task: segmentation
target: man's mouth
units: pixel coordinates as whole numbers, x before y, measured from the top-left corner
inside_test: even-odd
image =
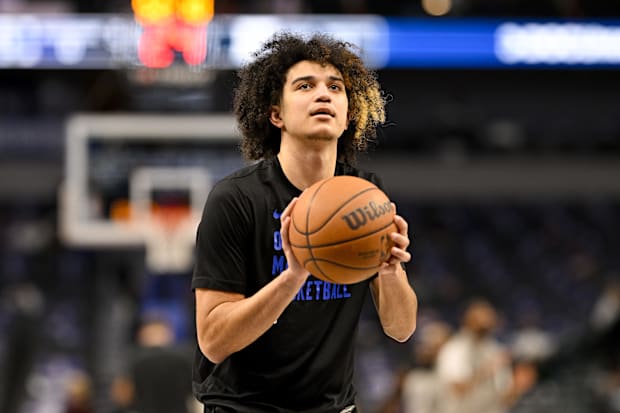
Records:
[[[333,117],[335,116],[335,113],[331,110],[327,108],[321,108],[311,112],[311,116],[316,116],[325,115]]]

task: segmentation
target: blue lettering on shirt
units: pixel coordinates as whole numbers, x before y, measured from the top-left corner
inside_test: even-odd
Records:
[[[280,231],[274,231],[273,236],[274,246],[274,250],[279,251],[283,250],[282,249],[282,242],[281,235]]]
[[[307,300],[313,300],[312,294],[311,292],[312,282],[309,282],[307,281],[302,288],[302,290],[305,286],[305,295]]]
[[[298,292],[295,298],[295,301],[305,301],[306,299],[304,293],[303,293],[304,291],[303,286]]]
[[[333,286],[335,287],[332,291],[332,299],[335,299],[342,298],[342,295],[340,291],[340,285],[335,284],[337,285]]]
[[[353,295],[348,291],[346,285],[337,284],[315,279],[308,279],[299,290],[293,301],[326,301],[347,299]],[[274,251],[272,263],[272,276],[277,276],[287,268],[288,264],[285,257],[282,253],[282,238],[279,229],[273,231],[273,247]],[[277,210],[273,210],[273,219],[280,219],[280,214]]]
[[[323,286],[323,300],[329,300],[331,296],[330,295],[330,291],[332,284],[327,282],[325,282]]]
[[[346,285],[336,284],[320,280],[310,279],[304,283],[298,292],[294,300],[297,301],[325,301],[346,299],[352,296],[348,290]]]
[[[313,283],[315,287],[316,291],[316,300],[320,300],[321,298],[320,293],[321,295],[321,287],[324,283],[322,281],[316,280],[312,282]]]
[[[273,258],[272,271],[272,275],[274,276],[278,275],[287,268],[287,263],[284,255],[274,255]]]

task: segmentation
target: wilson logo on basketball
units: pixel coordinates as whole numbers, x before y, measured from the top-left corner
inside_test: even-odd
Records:
[[[378,204],[371,200],[365,207],[357,208],[351,212],[341,216],[351,230],[355,230],[364,226],[369,220],[372,221],[392,211],[391,201],[387,201],[381,204]]]

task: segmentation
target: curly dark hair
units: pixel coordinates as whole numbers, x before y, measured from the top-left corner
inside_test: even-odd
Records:
[[[254,54],[255,60],[241,68],[238,73],[239,82],[234,94],[233,105],[239,129],[243,137],[240,146],[244,157],[249,160],[274,157],[280,150],[281,131],[269,121],[271,107],[280,103],[286,76],[290,67],[303,60],[332,65],[342,73],[349,103],[349,127],[338,140],[338,159],[347,162],[354,162],[356,153],[366,151],[370,142],[376,138],[377,127],[385,122],[385,98],[378,83],[376,73],[366,68],[359,56],[352,51],[353,45],[347,42],[340,41],[324,34],[316,34],[308,39],[285,32],[275,35]]]

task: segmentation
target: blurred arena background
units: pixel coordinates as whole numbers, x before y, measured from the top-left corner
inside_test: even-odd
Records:
[[[411,226],[413,261],[408,268],[420,301],[418,331],[407,344],[394,344],[383,336],[372,310],[363,315],[358,338],[358,386],[364,413],[415,412],[406,406],[409,372],[427,371],[433,363],[433,335],[439,325],[455,332],[467,303],[476,296],[490,301],[500,317],[495,338],[510,350],[514,379],[530,378],[534,386],[510,405],[509,412],[620,413],[620,3],[606,0],[439,0],[403,1],[347,0],[195,1],[133,0],[91,1],[0,0],[0,413],[99,413],[141,411],[134,404],[142,386],[158,386],[156,363],[139,364],[155,356],[186,373],[194,343],[190,248],[178,227],[187,218],[191,245],[191,215],[209,183],[241,163],[230,113],[234,71],[264,39],[276,30],[327,31],[358,44],[389,96],[388,121],[373,150],[359,162],[383,176],[390,194]],[[127,229],[139,209],[146,213],[147,224]],[[167,354],[150,354],[145,347],[164,343],[171,349]],[[183,384],[170,395],[155,391],[162,398],[186,395]]]

